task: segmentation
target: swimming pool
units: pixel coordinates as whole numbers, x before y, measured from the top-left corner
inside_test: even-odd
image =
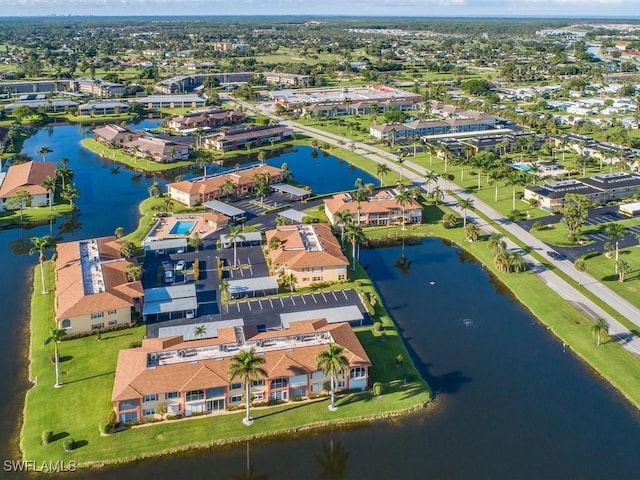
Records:
[[[196,221],[177,221],[171,229],[169,233],[173,235],[188,235],[192,231],[196,224]]]
[[[531,172],[532,170],[531,166],[526,164],[518,163],[513,163],[512,166],[513,168],[526,172]]]

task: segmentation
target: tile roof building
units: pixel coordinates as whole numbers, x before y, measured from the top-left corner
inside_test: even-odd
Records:
[[[188,206],[193,206],[231,194],[239,196],[247,195],[254,190],[256,183],[256,175],[263,176],[269,175],[269,183],[277,183],[282,181],[282,169],[268,165],[257,165],[248,168],[224,173],[208,177],[206,179],[186,180],[178,182],[174,182],[167,185],[169,196],[173,199]],[[233,183],[235,190],[234,192],[227,192],[224,187],[227,182]]]
[[[244,121],[246,117],[245,113],[235,111],[214,108],[207,110],[189,113],[171,118],[167,124],[167,128],[177,131],[181,131],[202,128],[209,128],[235,124]]]
[[[117,145],[121,147],[125,142],[130,142],[142,136],[142,133],[116,124],[107,124],[99,127],[93,130],[95,140],[110,146]]]
[[[52,162],[37,162],[31,161],[21,164],[10,166],[6,174],[0,174],[0,212],[8,208],[6,204],[9,198],[19,191],[23,190],[31,195],[31,207],[47,206],[49,202],[49,193],[42,183],[49,177],[56,178],[56,164]]]
[[[329,198],[324,200],[325,213],[332,224],[336,225],[336,214],[345,211],[350,213],[355,223],[368,226],[381,225],[387,225],[402,221],[403,207],[399,205],[396,200],[398,192],[394,189],[383,189],[367,197],[366,201],[358,202],[353,199],[350,193],[338,193]],[[410,203],[404,206],[405,223],[422,223],[422,206],[413,198]]]
[[[267,377],[253,380],[250,388],[252,399],[259,402],[288,400],[323,393],[328,379],[317,366],[315,359],[332,342],[344,348],[349,367],[339,378],[337,389],[366,389],[370,360],[348,323],[329,324],[325,319],[295,322],[286,330],[259,332],[253,327],[226,327],[217,329],[217,337],[185,342],[183,336],[168,337],[143,340],[142,347],[119,351],[112,395],[113,407],[120,423],[136,422],[145,417],[155,416],[159,405],[166,406],[167,413],[185,415],[219,413],[229,408],[243,405],[245,389],[241,379],[230,380],[228,373],[231,358],[243,350],[252,349],[266,361],[261,367],[267,372]]]
[[[317,282],[338,281],[347,280],[347,267],[349,263],[342,251],[340,243],[333,234],[329,225],[325,224],[279,225],[275,229],[266,232],[267,243],[270,247],[268,253],[271,264],[272,274],[277,276],[295,275],[297,286],[305,287]],[[271,248],[273,238],[277,238],[279,245],[275,248]]]
[[[155,137],[142,137],[142,136],[122,144],[123,150],[127,153],[139,158],[149,158],[159,163],[170,163],[177,160],[184,160],[188,158],[191,151],[191,146]]]
[[[61,243],[56,246],[57,254],[55,269],[56,284],[55,317],[57,328],[65,330],[69,334],[102,329],[132,323],[132,311],[141,311],[144,297],[141,281],[130,281],[127,274],[127,266],[130,262],[120,256],[121,246],[113,236],[101,238]]]
[[[278,142],[293,139],[293,130],[289,127],[278,125],[263,125],[241,128],[237,128],[206,137],[204,142],[206,147],[214,149],[218,151],[231,151],[246,147],[248,143],[254,146],[258,146],[265,145],[271,142]]]

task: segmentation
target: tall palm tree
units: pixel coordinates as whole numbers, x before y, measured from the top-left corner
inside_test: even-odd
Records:
[[[323,371],[324,375],[330,377],[330,385],[331,401],[328,409],[332,411],[338,410],[335,404],[335,385],[337,382],[338,376],[344,372],[349,368],[349,364],[348,360],[344,354],[345,350],[343,347],[334,343],[329,343],[327,350],[324,351],[317,355],[315,360],[318,367]]]
[[[584,258],[580,258],[576,260],[574,264],[574,268],[581,274],[585,272],[586,270],[586,262]],[[579,281],[579,285],[581,285],[580,279]]]
[[[223,183],[221,187],[221,188],[223,195],[231,195],[235,193],[236,191],[236,187],[235,183],[231,180],[230,179],[226,179]]]
[[[363,189],[358,189],[351,193],[351,199],[357,202],[357,211],[358,209],[357,218],[357,223],[360,224],[360,220],[361,204],[363,201],[367,201],[367,197],[365,191],[361,190]]]
[[[53,151],[49,146],[45,145],[43,145],[38,149],[37,153],[43,157],[43,162],[46,162],[46,157],[48,154],[53,152]]]
[[[39,254],[39,260],[41,273],[42,285],[42,289],[41,293],[44,294],[48,293],[46,288],[45,279],[44,261],[45,259],[45,250],[53,245],[53,238],[49,236],[45,236],[41,237],[31,237],[32,246],[29,251],[30,255],[37,253]]]
[[[596,342],[597,346],[600,346],[602,337],[603,336],[608,334],[609,327],[605,320],[599,317],[594,324],[591,329],[592,336],[596,337]]]
[[[359,224],[352,223],[346,226],[344,237],[352,244],[352,270],[355,271],[356,267],[356,246],[364,240],[364,234],[362,228]]]
[[[264,165],[266,157],[266,156],[265,152],[261,150],[257,155],[257,159],[260,163],[260,165]]]
[[[351,223],[353,223],[353,217],[351,213],[346,210],[337,212],[334,216],[335,223],[339,225],[341,229],[341,242],[344,243],[345,227]]]
[[[40,186],[44,187],[47,190],[49,198],[49,205],[51,211],[52,209],[53,199],[54,199],[56,187],[56,179],[49,176],[47,176]]]
[[[61,341],[66,334],[65,330],[55,328],[51,328],[49,336],[45,339],[44,344],[47,345],[50,343],[54,343],[54,355],[56,374],[56,382],[54,385],[55,388],[59,388],[63,385],[60,381],[59,364],[59,356],[58,352],[57,343]]]
[[[56,175],[58,179],[60,179],[62,188],[64,191],[66,185],[72,181],[74,176],[74,171],[68,166],[69,158],[63,157],[60,161],[60,167],[56,171]]]
[[[522,171],[513,172],[508,178],[507,176],[506,183],[507,185],[512,187],[512,210],[516,210],[516,191],[517,187],[526,185],[526,179]]]
[[[618,274],[619,252],[619,239],[624,236],[625,227],[623,225],[616,223],[610,223],[605,228],[605,233],[609,239],[615,242],[615,273]]]
[[[489,237],[488,246],[489,250],[495,255],[497,255],[506,251],[506,244],[503,239],[504,235],[498,233],[494,233]]]
[[[74,186],[70,184],[67,184],[61,193],[62,198],[69,202],[70,206],[74,209],[74,200],[79,197],[79,189]]]
[[[236,378],[241,378],[245,386],[246,415],[242,422],[249,427],[253,422],[250,413],[250,405],[251,401],[250,390],[250,386],[252,381],[261,377],[267,377],[267,373],[260,365],[265,364],[265,357],[256,355],[254,347],[249,350],[242,350],[236,355],[232,357],[228,370],[228,374],[231,382]]]
[[[151,186],[148,187],[148,192],[150,197],[159,197],[162,195],[162,191],[157,181],[154,181]]]
[[[194,330],[194,335],[199,338],[202,338],[206,333],[206,326],[204,325],[198,325],[200,326],[196,326]]]
[[[624,283],[626,274],[630,272],[631,270],[629,263],[624,260],[620,260],[617,262],[618,278],[618,279],[620,283]]]
[[[431,193],[430,192],[430,184],[432,183],[436,183],[439,177],[439,176],[436,172],[432,171],[428,171],[425,175],[425,186],[427,190],[427,194]]]
[[[429,192],[428,196],[435,201],[436,206],[438,205],[439,201],[443,201],[444,199],[444,193],[442,189],[438,186],[436,186]]]
[[[245,237],[242,233],[242,226],[238,225],[230,226],[229,232],[227,235],[228,239],[233,243],[234,257],[234,265],[233,263],[234,268],[237,267],[237,241],[244,241]]]
[[[409,191],[400,185],[399,184],[399,188],[397,196],[395,198],[396,204],[401,207],[402,211],[402,230],[404,231],[406,230],[406,226],[405,207],[413,202]]]
[[[377,165],[376,169],[376,173],[377,175],[380,179],[380,186],[382,189],[383,185],[383,177],[390,173],[390,168],[385,164],[382,163]]]
[[[473,207],[473,199],[469,198],[463,198],[458,202],[458,206],[461,210],[463,214],[463,228],[466,227],[467,223],[467,210]]]
[[[399,181],[402,182],[403,178],[403,169],[402,165],[406,162],[406,158],[405,158],[403,153],[399,153],[397,158],[396,163],[399,167],[400,179]]]
[[[255,185],[255,193],[260,199],[262,205],[264,201],[264,197],[268,194],[269,190],[269,188],[265,183],[261,182]]]

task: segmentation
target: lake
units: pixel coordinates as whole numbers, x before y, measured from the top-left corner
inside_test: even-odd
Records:
[[[425,411],[397,420],[350,429],[321,432],[144,461],[116,468],[82,472],[72,477],[78,479],[182,478],[185,474],[215,478],[253,478],[446,478],[467,479],[636,478],[640,469],[637,447],[640,441],[640,414],[567,349],[505,292],[505,288],[459,249],[437,239],[425,239],[421,245],[405,248],[411,269],[400,271],[393,265],[402,253],[400,247],[362,250],[361,257],[397,322],[417,364],[436,392],[436,403]],[[77,127],[59,126],[50,134],[42,130],[24,144],[28,153],[47,143],[54,151],[50,159],[68,156],[81,192],[79,216],[61,235],[66,240],[111,234],[121,224],[129,232],[137,223],[136,204],[145,197],[152,178],[134,178],[126,169],[114,176],[108,163],[76,146],[81,134]],[[4,334],[0,338],[0,361],[7,365],[0,380],[0,451],[2,458],[15,458],[18,434],[16,427],[28,385],[24,352],[27,341],[29,278],[37,257],[14,254],[30,235],[46,235],[50,226],[41,226],[29,231],[0,230],[0,263],[5,273],[0,279],[4,315],[0,319]],[[299,168],[328,159],[302,154]],[[292,161],[287,160],[296,177],[304,184]],[[58,235],[61,221],[50,227]]]

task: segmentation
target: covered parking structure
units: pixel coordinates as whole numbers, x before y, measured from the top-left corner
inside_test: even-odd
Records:
[[[145,239],[143,243],[145,255],[151,254],[160,255],[168,253],[175,253],[179,251],[186,251],[187,245],[187,238],[183,237],[179,238],[175,238],[160,240]]]
[[[354,326],[363,326],[364,316],[356,305],[350,305],[348,306],[336,307],[323,309],[305,310],[280,314],[281,323],[282,329],[288,329],[291,323],[302,321],[325,318],[328,323],[336,323],[347,322]]]
[[[285,218],[293,222],[299,223],[303,223],[304,218],[308,216],[301,212],[294,209],[288,209],[278,213],[278,216]]]
[[[311,192],[302,188],[287,184],[283,183],[278,183],[270,185],[271,189],[277,192],[288,194],[292,198],[296,198],[297,200],[301,200],[310,196]]]
[[[184,340],[195,340],[203,338],[214,338],[218,337],[218,330],[222,328],[233,327],[243,327],[245,324],[243,318],[233,319],[208,322],[199,322],[187,324],[164,327],[160,327],[158,330],[158,337],[183,336]],[[198,337],[195,332],[196,327],[204,327],[204,333]]]
[[[228,248],[232,247],[234,242],[238,246],[245,246],[249,245],[254,246],[258,246],[262,244],[262,234],[259,232],[241,232],[241,238],[237,237],[238,238],[232,239],[228,234],[222,234],[220,237],[221,246],[224,248]]]
[[[233,221],[237,221],[246,216],[246,211],[242,210],[238,208],[218,200],[211,200],[204,203],[203,206],[217,213],[225,215]]]
[[[234,299],[272,295],[277,294],[279,288],[276,277],[270,276],[265,277],[247,278],[228,281],[228,292],[229,298]]]
[[[145,301],[143,309],[143,318],[145,322],[150,322],[168,320],[175,318],[193,318],[196,316],[198,307],[195,284],[186,284],[146,289],[145,292]]]

